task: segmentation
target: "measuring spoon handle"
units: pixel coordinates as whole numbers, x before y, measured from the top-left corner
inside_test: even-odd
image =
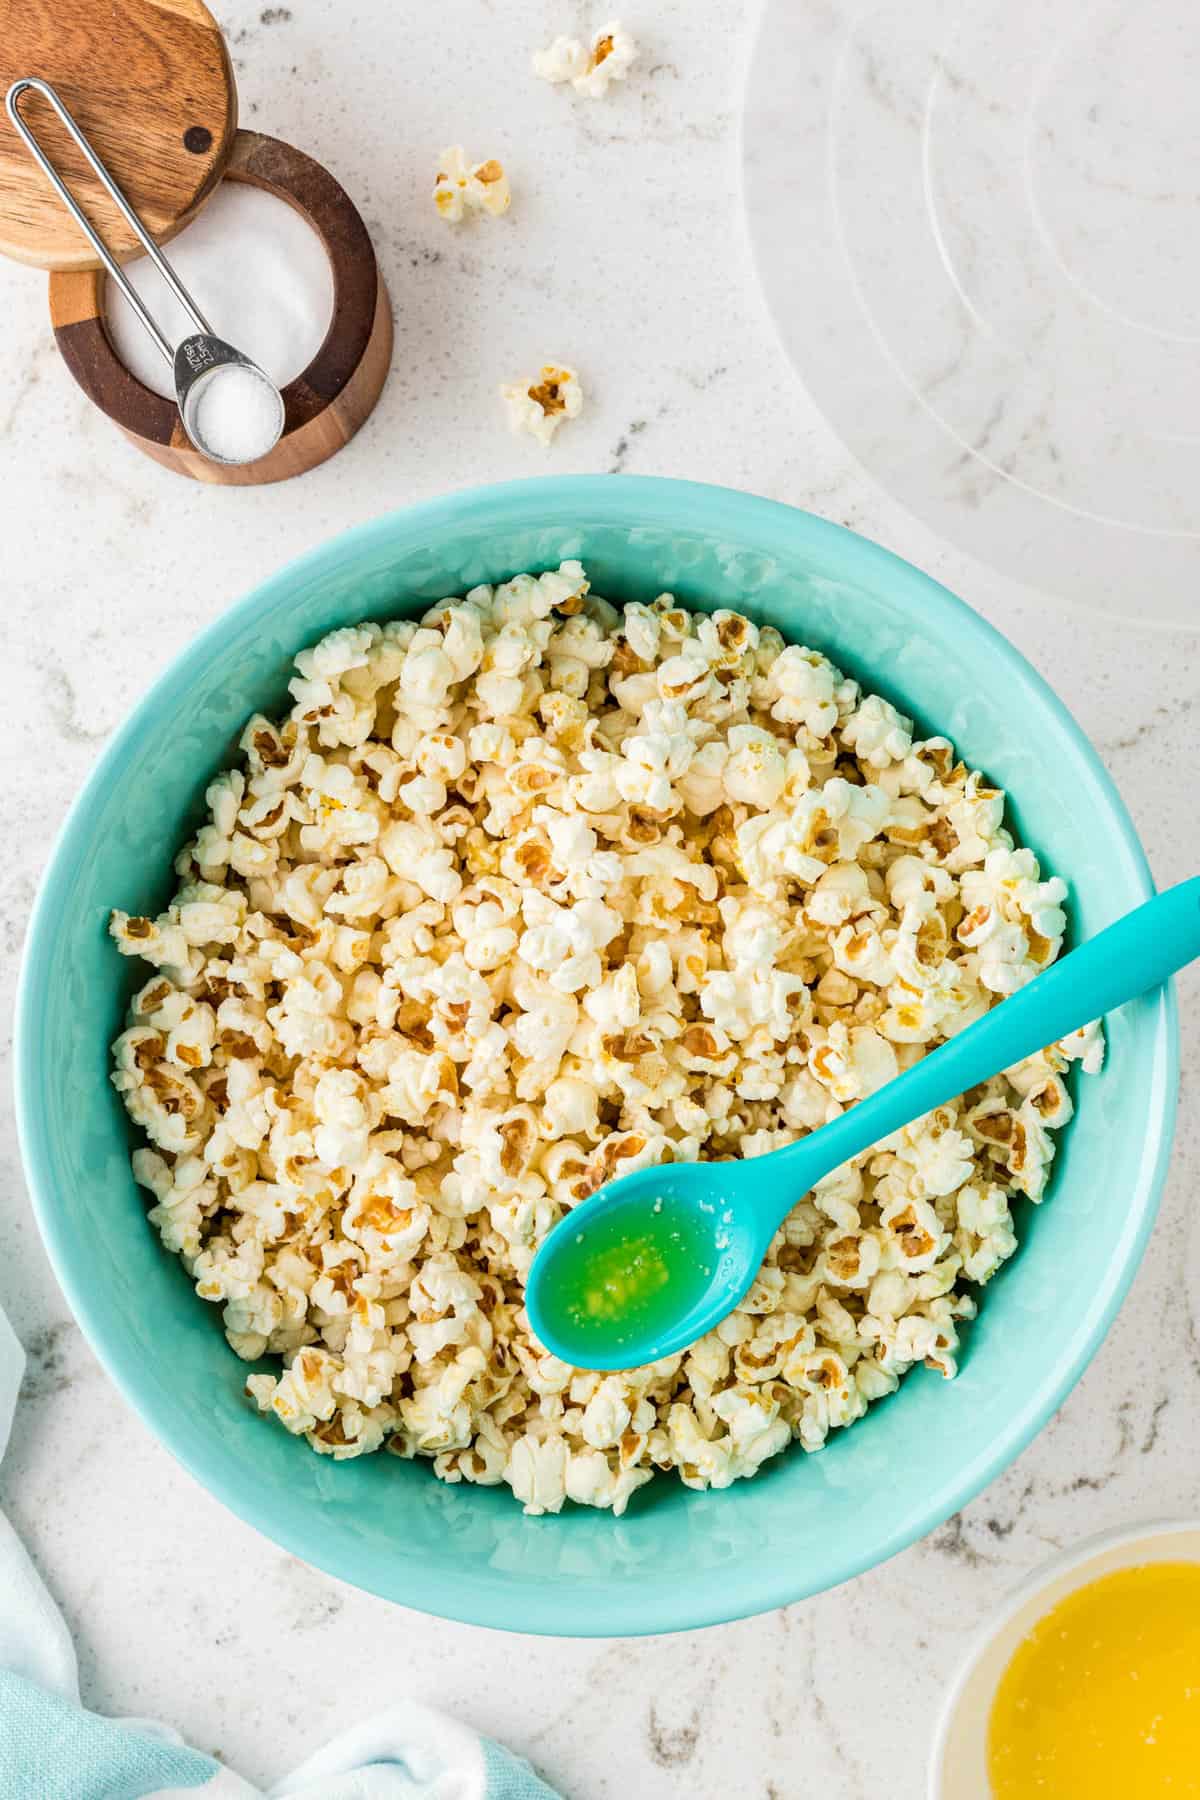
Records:
[[[807,1139],[780,1153],[782,1158],[820,1157],[826,1174],[875,1143],[983,1081],[1131,999],[1162,984],[1200,954],[1200,877],[1195,877],[1155,897],[1074,950],[894,1080]]]

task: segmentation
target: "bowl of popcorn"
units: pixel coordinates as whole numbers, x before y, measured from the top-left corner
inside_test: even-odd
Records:
[[[1039,676],[971,610],[912,567],[842,528],[755,497],[670,480],[550,478],[453,495],[360,527],[294,563],[221,618],[163,675],[107,750],[67,821],[33,913],[18,1006],[18,1112],[34,1207],[60,1282],[97,1355],[166,1447],[231,1508],[295,1554],[379,1594],[444,1616],[527,1631],[620,1634],[697,1626],[780,1605],[854,1576],[941,1522],[1016,1456],[1086,1367],[1129,1284],[1151,1226],[1169,1149],[1176,1071],[1174,1000],[1160,991],[1005,1072],[801,1193],[751,1290],[730,1318],[685,1353],[614,1376],[565,1366],[536,1342],[523,1309],[524,1278],[551,1226],[612,1176],[655,1162],[762,1155],[833,1119],[1152,891],[1130,819],[1085,737]]]

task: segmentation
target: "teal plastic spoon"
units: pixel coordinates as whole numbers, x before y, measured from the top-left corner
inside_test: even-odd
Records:
[[[571,1211],[550,1233],[532,1263],[525,1302],[532,1331],[549,1350],[572,1365],[598,1371],[642,1366],[684,1348],[713,1328],[744,1297],[783,1218],[817,1181],[879,1141],[1002,1070],[1165,981],[1200,954],[1200,882],[1199,876],[1155,897],[1065,957],[880,1090],[793,1145],[759,1158],[740,1161],[681,1163],[648,1167],[610,1183]]]

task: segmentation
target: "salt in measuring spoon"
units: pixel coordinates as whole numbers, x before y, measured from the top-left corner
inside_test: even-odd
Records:
[[[575,1367],[602,1371],[643,1366],[685,1348],[718,1324],[743,1299],[783,1219],[817,1181],[895,1131],[1116,1007],[1161,984],[1200,954],[1200,876],[1158,895],[1053,965],[885,1086],[798,1142],[756,1159],[652,1165],[608,1184],[560,1220],[536,1254],[526,1285],[525,1306],[533,1333],[552,1353]]]
[[[282,433],[286,415],[281,393],[262,369],[248,357],[214,333],[150,233],[53,88],[40,78],[28,77],[13,82],[6,95],[6,111],[21,138],[172,370],[181,420],[188,438],[204,456],[221,464],[241,464],[257,460],[272,450]],[[38,141],[18,107],[23,94],[33,91],[45,98],[132,229],[162,277],[197,329],[173,348]]]

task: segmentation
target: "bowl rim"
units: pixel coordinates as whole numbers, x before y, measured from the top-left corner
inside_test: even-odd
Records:
[[[1062,1550],[1038,1566],[1009,1591],[972,1634],[942,1699],[930,1747],[927,1777],[927,1800],[953,1800],[945,1791],[942,1775],[947,1742],[967,1687],[982,1657],[1017,1614],[1055,1583],[1106,1552],[1143,1545],[1162,1538],[1200,1533],[1200,1515],[1193,1517],[1155,1519],[1102,1531]],[[1185,1561],[1200,1561],[1200,1552]],[[1120,1565],[1127,1568],[1137,1565],[1132,1561]]]
[[[420,541],[445,529],[489,526],[499,534],[518,526],[590,524],[678,530],[681,520],[699,520],[707,536],[726,534],[756,554],[794,558],[808,546],[848,557],[854,580],[884,586],[919,612],[931,635],[966,632],[998,672],[1025,688],[1076,746],[1086,784],[1076,799],[1105,818],[1115,859],[1141,899],[1155,892],[1147,859],[1123,800],[1085,733],[1047,682],[998,630],[935,579],[868,538],[795,507],[730,488],[666,477],[622,475],[543,476],[452,491],[358,524],[296,556],[216,617],[169,662],[107,744],[65,816],[34,899],[19,975],[15,1010],[14,1081],[18,1138],[34,1214],[55,1276],[84,1335],[118,1391],[164,1447],[208,1492],[267,1538],[321,1570],[382,1597],[433,1615],[500,1629],[566,1636],[631,1636],[705,1627],[759,1614],[833,1588],[882,1563],[944,1522],[1015,1459],[1074,1387],[1106,1333],[1135,1275],[1156,1215],[1172,1143],[1180,1060],[1174,983],[1159,991],[1147,1074],[1151,1120],[1129,1209],[1104,1277],[1066,1350],[991,1445],[930,1493],[922,1507],[869,1549],[843,1552],[816,1580],[789,1575],[787,1563],[740,1566],[736,1579],[713,1594],[646,1582],[611,1590],[580,1582],[578,1617],[551,1585],[479,1578],[449,1591],[443,1576],[416,1561],[403,1565],[403,1580],[389,1579],[364,1547],[327,1546],[314,1516],[280,1522],[274,1504],[259,1504],[256,1488],[221,1469],[218,1449],[182,1430],[166,1398],[142,1380],[142,1361],[117,1339],[93,1301],[57,1205],[37,1101],[42,1015],[36,999],[54,959],[54,918],[62,910],[71,870],[88,851],[90,812],[113,785],[151,715],[186,698],[192,680],[222,643],[289,600],[295,589],[358,553]]]

